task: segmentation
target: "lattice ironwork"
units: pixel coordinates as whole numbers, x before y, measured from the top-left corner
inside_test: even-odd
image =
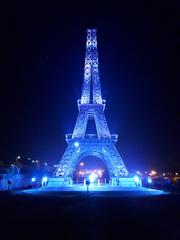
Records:
[[[82,93],[81,98],[78,102],[78,107],[79,113],[72,136],[71,134],[66,135],[66,139],[68,143],[68,146],[60,162],[56,171],[56,176],[63,176],[66,178],[72,177],[78,163],[82,157],[91,155],[93,156],[97,156],[102,159],[109,171],[110,177],[114,178],[115,177],[127,176],[128,172],[123,161],[118,152],[114,144],[117,142],[117,135],[113,134],[111,136],[108,126],[104,113],[105,107],[105,100],[102,100],[101,89],[99,77],[99,69],[97,43],[96,29],[87,29],[86,52],[85,58],[84,77]],[[90,118],[94,119],[97,131],[97,134],[86,134],[87,123]],[[91,89],[92,93],[93,99],[90,99],[91,95]]]

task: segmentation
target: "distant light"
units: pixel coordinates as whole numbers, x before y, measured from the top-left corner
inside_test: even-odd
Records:
[[[152,179],[148,177],[147,181],[149,182],[147,183],[152,183]]]
[[[82,166],[85,164],[82,162],[79,164]]]
[[[177,171],[175,174],[176,175],[178,175]]]
[[[38,163],[38,160],[36,160],[36,163]]]
[[[140,179],[138,176],[134,176],[134,181],[137,183],[139,183]]]
[[[152,170],[151,171],[150,175],[156,175],[158,173],[156,171]]]
[[[45,165],[48,165],[46,162]]]
[[[79,142],[75,142],[74,145],[75,147],[79,147]]]
[[[93,173],[89,176],[89,179],[92,184],[93,183],[94,183],[97,177],[97,175]]]
[[[35,176],[34,178],[33,176],[31,179],[32,182],[35,182],[36,180]]]
[[[167,174],[163,173],[163,177],[164,176]]]
[[[22,156],[17,156],[17,159],[20,159],[21,157]]]
[[[33,163],[36,161],[32,160]]]

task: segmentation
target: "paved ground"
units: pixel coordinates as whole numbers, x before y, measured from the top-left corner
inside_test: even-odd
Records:
[[[142,187],[123,187],[107,185],[94,185],[90,184],[89,188],[89,192],[100,192],[105,191],[118,192],[120,191],[124,193],[126,192],[127,194],[127,196],[134,196],[135,193],[137,193],[137,196],[141,196],[145,195],[146,196],[153,195],[157,195],[166,194],[166,192],[159,190]],[[75,185],[63,187],[64,186],[58,187],[39,187],[27,190],[24,190],[24,193],[37,194],[37,192],[48,192],[53,191],[51,192],[58,191],[73,191],[77,192],[78,191],[83,192],[87,192],[87,188],[86,186],[82,184],[83,185],[77,184],[79,185]],[[123,194],[119,195],[122,196],[122,195]]]
[[[132,192],[127,193],[123,192],[91,192],[88,194],[85,192],[72,192],[51,192],[13,193],[15,194],[0,193],[0,216],[1,220],[0,231],[0,239],[44,239],[109,239],[180,239],[180,195],[176,194],[156,195],[143,196]]]

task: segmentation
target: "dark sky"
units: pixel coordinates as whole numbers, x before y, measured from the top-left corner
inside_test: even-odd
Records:
[[[100,74],[103,96],[107,103],[105,112],[111,133],[119,133],[119,139],[117,147],[129,170],[142,169],[172,170],[180,169],[180,137],[179,91],[177,77],[177,55],[178,6],[172,1],[150,1],[146,4],[135,1],[124,1],[120,4],[96,3],[92,1],[84,1],[74,4],[70,2],[55,4],[49,3],[25,5],[25,1],[14,4],[13,0],[1,8],[1,59],[2,63],[0,96],[1,100],[0,157],[4,161],[14,160],[18,154],[40,160],[58,163],[67,145],[65,141],[65,133],[72,133],[78,113],[77,109],[76,100],[80,98],[83,78],[83,69],[85,52],[86,28],[93,27],[98,29],[98,43],[100,67]]]

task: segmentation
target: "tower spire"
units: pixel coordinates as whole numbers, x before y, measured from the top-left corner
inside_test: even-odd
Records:
[[[90,103],[91,100],[93,100],[93,103],[98,104],[102,104],[102,99],[100,82],[99,77],[98,57],[97,42],[96,29],[87,29],[86,51],[85,58],[84,75],[84,79],[82,92],[81,99],[81,104],[86,104]],[[91,94],[91,87],[92,89],[93,95],[93,99],[91,99],[90,100]]]
[[[102,104],[102,98],[100,82],[99,77],[99,68],[98,55],[97,42],[96,29],[92,29],[92,36],[91,40],[92,46],[91,56],[92,60],[92,76],[93,94],[93,103],[98,104]]]

